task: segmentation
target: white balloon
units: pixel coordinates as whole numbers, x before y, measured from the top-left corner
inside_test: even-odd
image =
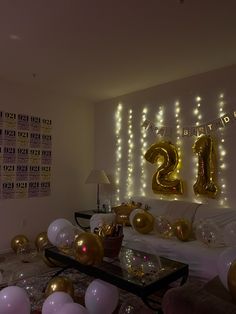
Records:
[[[50,242],[54,245],[56,245],[56,238],[58,234],[59,231],[64,228],[68,226],[72,226],[72,223],[69,221],[63,218],[58,218],[60,219],[57,219],[50,224],[47,231],[47,235]]]
[[[233,221],[231,222],[225,226],[223,233],[224,241],[227,246],[236,246],[236,221]]]
[[[218,274],[221,281],[226,288],[227,290],[228,288],[228,281],[227,276],[228,278],[228,272],[231,265],[236,259],[236,248],[234,247],[232,248],[226,248],[220,255],[218,259],[217,266],[218,270]]]
[[[62,308],[56,313],[59,314],[89,314],[88,310],[83,306],[77,303],[66,303],[66,304],[62,306]]]
[[[53,293],[47,297],[43,304],[42,310],[42,314],[56,314],[62,307],[64,305],[67,303],[73,303],[73,301],[72,297],[68,294],[64,292],[59,292],[59,291]],[[16,313],[18,314],[17,311]]]
[[[10,286],[5,288],[0,291],[0,314],[30,314],[31,310],[31,307],[29,298],[25,290],[24,289],[17,286]]]
[[[110,314],[114,311],[117,306],[119,299],[119,293],[118,288],[111,284],[103,281],[99,279],[96,279],[91,282],[86,291],[85,296],[85,304],[90,314]]]

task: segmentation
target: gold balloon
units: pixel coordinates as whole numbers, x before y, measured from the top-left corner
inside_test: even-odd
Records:
[[[20,234],[21,235],[16,235],[11,241],[11,247],[14,252],[17,253],[18,249],[23,246],[29,243],[29,239],[24,235]]]
[[[183,194],[183,185],[182,181],[173,177],[174,174],[179,162],[178,152],[176,147],[172,143],[168,141],[162,141],[152,145],[147,151],[144,156],[147,161],[153,164],[157,164],[158,168],[153,176],[152,181],[152,189],[154,193],[161,194]],[[159,166],[158,163],[162,163]]]
[[[201,135],[196,141],[193,147],[194,152],[198,155],[198,175],[197,180],[193,186],[194,192],[197,195],[203,195],[212,198],[216,198],[219,192],[219,189],[216,183],[216,160],[215,151],[213,143],[213,139],[208,135]]]
[[[35,240],[35,245],[38,252],[42,251],[43,250],[49,245],[50,245],[50,244],[49,240],[47,236],[47,232],[42,232],[38,234]]]
[[[76,239],[74,245],[74,252],[76,260],[80,263],[86,265],[90,265],[97,264],[101,263],[104,256],[104,251],[103,244],[101,238],[97,235],[92,233],[86,232],[82,232]]]
[[[145,211],[138,213],[133,217],[133,225],[134,229],[140,233],[145,234],[146,234],[152,231],[154,227],[154,217],[149,213]]]
[[[183,219],[180,219],[176,221],[173,226],[175,235],[179,240],[184,241],[188,241],[191,235],[191,226],[189,222],[187,220]]]
[[[64,276],[58,276],[51,279],[48,284],[45,291],[45,296],[47,297],[53,293],[56,292],[61,291],[67,293],[73,298],[74,298],[74,287],[72,281],[68,278]]]
[[[228,284],[228,288],[231,295],[235,302],[236,300],[236,261],[234,261],[231,265],[229,269],[227,278]]]

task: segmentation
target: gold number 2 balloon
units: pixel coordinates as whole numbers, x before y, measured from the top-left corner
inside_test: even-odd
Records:
[[[167,141],[162,141],[152,145],[147,151],[144,156],[147,161],[154,164],[161,162],[161,164],[153,176],[152,183],[152,189],[154,193],[161,194],[183,194],[183,185],[182,181],[178,179],[174,179],[173,176],[175,170],[178,164],[179,160],[177,149],[171,142]]]
[[[208,135],[201,135],[196,141],[193,147],[194,152],[198,155],[198,173],[197,180],[193,186],[194,192],[197,195],[203,195],[207,196],[211,198],[216,198],[219,190],[217,185],[215,181],[216,181],[216,159],[215,152],[213,144],[213,139]]]

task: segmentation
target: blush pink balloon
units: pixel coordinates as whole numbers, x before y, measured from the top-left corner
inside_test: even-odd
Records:
[[[56,313],[59,314],[89,314],[88,310],[83,306],[77,303],[66,303],[66,304],[62,306],[62,308]]]
[[[91,282],[86,291],[85,296],[85,304],[90,314],[110,314],[114,311],[117,306],[119,299],[119,292],[117,287],[109,283],[103,281],[99,279],[96,279]]]
[[[42,314],[56,314],[62,307],[64,305],[67,303],[73,303],[73,301],[72,297],[68,294],[64,292],[59,292],[59,291],[53,293],[47,297],[43,304],[42,310]],[[18,314],[17,311],[16,313]]]
[[[5,288],[0,291],[0,314],[30,314],[31,310],[31,307],[29,298],[25,290],[24,289],[17,286],[10,286]]]

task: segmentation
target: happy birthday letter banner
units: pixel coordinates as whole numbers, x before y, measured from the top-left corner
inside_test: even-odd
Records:
[[[183,137],[186,136],[199,136],[203,134],[210,134],[218,130],[219,129],[231,124],[232,122],[236,120],[236,111],[233,111],[233,112],[226,114],[221,117],[202,125],[198,126],[186,126],[182,128],[182,132],[181,133]],[[164,126],[160,127],[155,126],[155,124],[149,120],[145,120],[141,127],[143,127],[147,130],[148,130],[157,135],[164,136],[170,136],[172,133],[173,128],[171,127]]]
[[[0,111],[0,199],[24,198],[48,196],[51,191],[51,175],[52,153],[52,120],[29,115],[12,113]]]

